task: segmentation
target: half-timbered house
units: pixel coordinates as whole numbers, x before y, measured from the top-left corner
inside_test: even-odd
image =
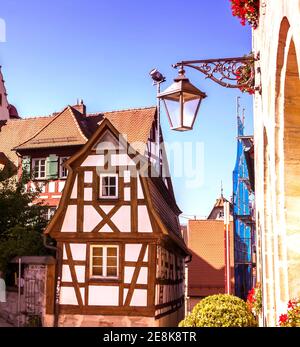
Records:
[[[138,113],[127,111],[128,118],[115,117],[102,119],[96,130],[85,145],[64,164],[69,173],[66,185],[57,211],[46,230],[46,234],[57,240],[58,256],[58,268],[56,285],[57,303],[49,302],[48,313],[54,315],[60,326],[175,326],[182,317],[184,300],[184,262],[188,253],[181,236],[178,220],[179,211],[174,198],[170,178],[152,177],[154,172],[149,147],[149,140],[154,129],[156,111],[152,109],[152,119],[138,119]],[[130,132],[121,133],[125,126]]]

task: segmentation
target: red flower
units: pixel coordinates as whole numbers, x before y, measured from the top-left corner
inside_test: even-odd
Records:
[[[294,308],[296,304],[296,302],[292,300],[289,300],[288,305],[288,309],[294,309]]]
[[[255,30],[258,26],[259,14],[260,0],[231,0],[231,8],[233,16],[236,16],[240,18],[240,21],[243,26],[248,22]]]
[[[279,323],[280,325],[285,324],[288,320],[288,315],[287,314],[283,314],[281,315],[280,315],[279,319]]]

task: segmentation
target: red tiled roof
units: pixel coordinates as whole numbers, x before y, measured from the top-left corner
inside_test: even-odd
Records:
[[[53,118],[52,116],[48,117],[42,117],[22,119],[10,120],[1,122],[0,127],[0,151],[4,153],[16,166],[17,164],[18,158],[15,151],[11,150],[20,143],[24,142],[30,138],[39,130],[49,123]]]
[[[100,125],[104,118],[108,119],[117,130],[121,134],[126,138],[126,141],[132,145],[134,149],[138,150],[140,153],[144,153],[145,145],[149,137],[150,132],[156,113],[156,107],[147,107],[149,108],[144,108],[123,110],[93,114],[88,114],[86,118],[87,126],[91,133],[93,133],[99,125]]]
[[[93,114],[83,115],[72,107],[69,106],[60,113],[51,118],[51,120],[24,142],[19,142],[19,145],[15,146],[17,150],[39,148],[59,147],[63,146],[82,145],[86,143],[88,139],[95,131],[106,117],[113,125],[126,139],[130,144],[134,144],[134,148],[142,152],[145,148],[153,122],[155,118],[156,108],[152,107],[137,109],[124,110]]]
[[[42,128],[33,136],[17,146],[16,147],[17,150],[27,149],[42,148],[56,147],[78,145],[82,145],[87,142],[87,138],[84,134],[81,128],[79,115],[76,115],[77,111],[72,108],[68,106],[60,113],[54,117]]]

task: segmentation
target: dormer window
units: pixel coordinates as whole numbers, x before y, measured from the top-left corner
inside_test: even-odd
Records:
[[[46,177],[46,159],[44,158],[40,158],[36,159],[34,159],[33,158],[32,163],[34,178],[37,179],[45,179]]]
[[[114,199],[118,198],[118,175],[116,174],[101,174],[100,177],[100,198],[107,199]]]

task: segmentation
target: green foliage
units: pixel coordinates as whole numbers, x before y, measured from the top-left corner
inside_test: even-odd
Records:
[[[38,196],[40,190],[28,192],[25,189],[25,183],[29,181],[29,177],[24,176],[19,180],[15,177],[10,177],[5,172],[0,172],[0,270],[5,270],[8,262],[15,256],[30,255],[38,255],[45,254],[45,250],[42,241],[42,233],[47,223],[44,217],[45,208],[39,204],[34,203]]]
[[[253,315],[249,310],[245,302],[241,299],[232,295],[222,294],[209,296],[202,300],[194,307],[192,311],[184,320],[179,323],[179,327],[254,327],[258,325]]]
[[[24,227],[17,225],[7,231],[4,238],[3,236],[0,240],[0,269],[5,271],[9,261],[16,256],[32,256],[43,255],[47,254],[47,250],[44,248],[41,233],[37,231],[31,227]]]
[[[42,321],[40,316],[38,315],[32,315],[34,316],[30,316],[27,320],[26,325],[25,323],[25,327],[42,327]]]

